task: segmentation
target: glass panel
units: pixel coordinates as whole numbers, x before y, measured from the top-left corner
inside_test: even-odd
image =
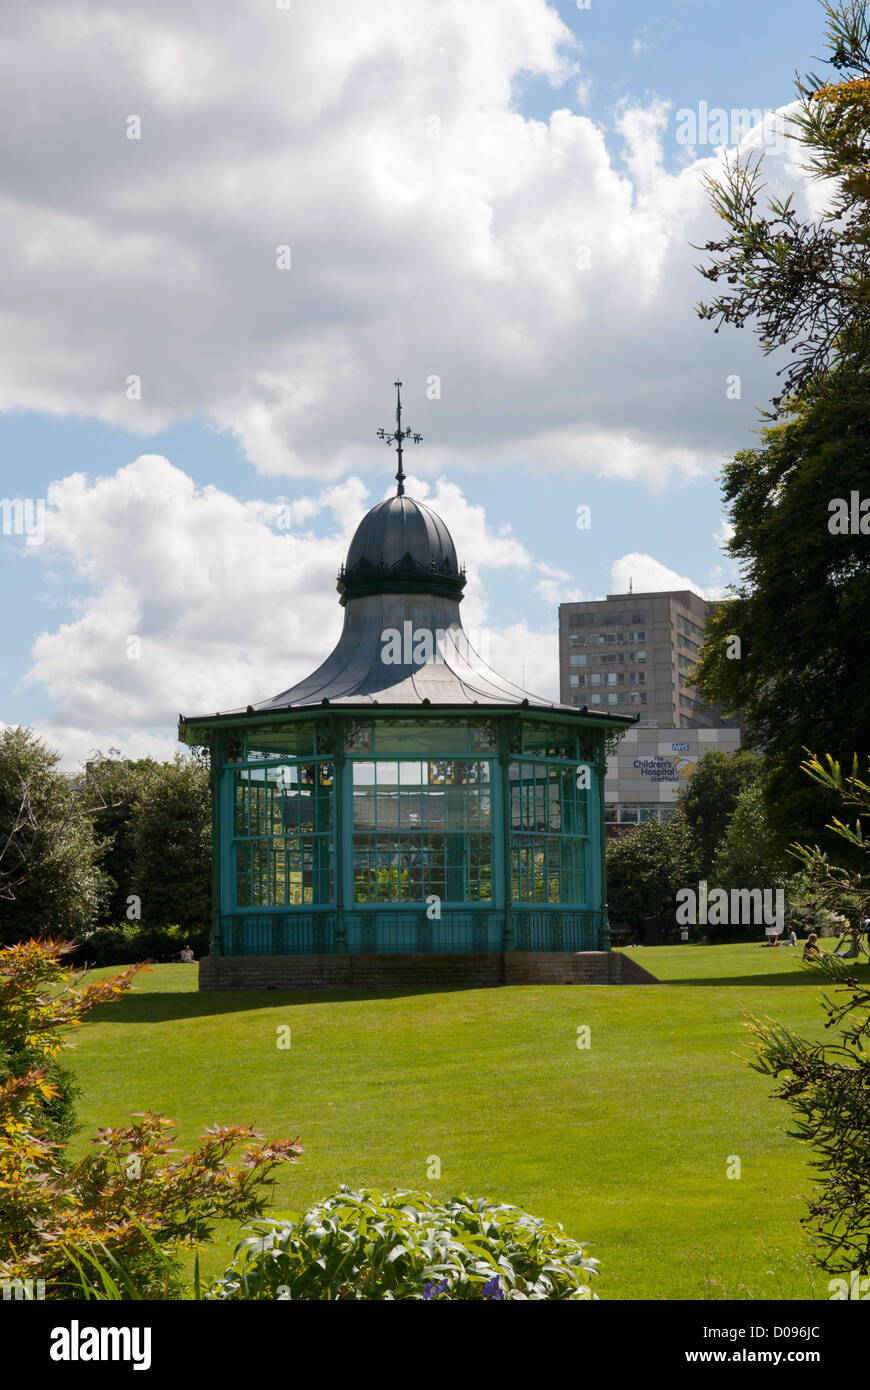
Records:
[[[371,753],[373,744],[373,725],[369,723],[353,721],[345,726],[344,735],[344,747],[348,753]]]
[[[235,777],[235,820],[236,903],[241,907],[297,906],[334,901],[333,824],[333,764],[322,761],[311,763],[293,762],[236,772]]]
[[[354,901],[363,902],[423,902],[433,894],[447,902],[492,901],[490,767],[487,761],[468,759],[353,762],[354,840]]]
[[[245,740],[244,757],[248,761],[283,759],[314,754],[314,724],[287,725],[268,725],[259,730],[249,732]]]
[[[539,757],[575,759],[577,755],[577,745],[576,732],[572,727],[563,725],[549,725],[528,723],[523,726],[523,752]]]
[[[498,727],[493,723],[486,722],[471,725],[471,741],[470,746],[472,752],[489,752],[496,751],[498,747]]]
[[[420,754],[444,753],[467,754],[469,747],[469,726],[466,720],[449,721],[445,720],[398,720],[393,723],[378,723],[375,732],[375,750],[376,754]]]
[[[523,902],[583,904],[587,890],[586,873],[588,850],[590,790],[577,784],[581,769],[577,766],[528,760],[512,762],[509,768],[510,815],[510,848],[513,900]]]

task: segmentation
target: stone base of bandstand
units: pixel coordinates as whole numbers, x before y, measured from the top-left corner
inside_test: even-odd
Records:
[[[413,990],[476,988],[495,986],[556,984],[601,985],[653,984],[659,982],[635,960],[619,951],[559,952],[517,951],[502,953],[469,953],[338,954],[204,957],[199,964],[199,990],[205,991]]]

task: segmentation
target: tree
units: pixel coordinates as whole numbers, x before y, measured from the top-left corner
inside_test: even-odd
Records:
[[[695,849],[684,815],[678,810],[667,820],[649,820],[607,842],[607,869],[608,911],[611,921],[626,921],[637,931],[647,917],[673,918],[676,908],[676,895],[679,889],[690,886],[699,876]]]
[[[870,514],[860,514],[860,490],[870,477],[870,177],[867,172],[870,123],[870,20],[866,0],[824,5],[833,83],[812,74],[797,82],[799,108],[791,133],[812,176],[829,180],[827,207],[814,217],[799,218],[790,199],[770,199],[762,212],[762,162],[758,158],[731,163],[722,179],[708,181],[712,204],[727,228],[724,240],[707,242],[710,261],[700,272],[722,288],[714,302],[697,306],[702,318],[739,326],[753,321],[765,354],[788,346],[792,359],[760,446],[740,452],[724,471],[723,496],[734,532],[727,551],[741,563],[741,581],[713,616],[697,670],[696,685],[704,698],[742,716],[750,743],[765,750],[771,769],[764,790],[780,844],[821,835],[832,803],[811,793],[797,772],[804,747],[823,747],[839,760],[865,745],[869,708],[870,633],[866,623],[870,586],[867,538]]]
[[[678,794],[678,801],[696,849],[700,876],[710,879],[716,856],[740,794],[746,787],[757,784],[763,772],[763,761],[759,754],[744,748],[732,754],[713,749],[700,760],[688,783]]]
[[[825,952],[810,968],[840,988],[838,992],[846,996],[843,1004],[821,996],[828,1027],[838,1029],[839,1042],[814,1042],[800,1037],[790,1027],[770,1019],[760,1020],[750,1015],[748,1025],[755,1046],[751,1065],[762,1074],[784,1079],[773,1095],[787,1103],[796,1117],[788,1133],[816,1150],[813,1165],[821,1175],[822,1183],[807,1200],[808,1214],[803,1220],[814,1234],[817,1264],[831,1274],[870,1269],[870,1105],[870,991],[853,976],[848,964]]]
[[[825,952],[810,966],[846,997],[841,1004],[823,995],[826,1026],[839,1032],[839,1042],[809,1042],[778,1021],[750,1016],[748,1025],[754,1044],[753,1067],[764,1074],[783,1079],[774,1094],[790,1106],[796,1117],[790,1134],[815,1149],[814,1165],[823,1180],[808,1201],[808,1215],[803,1219],[814,1235],[819,1265],[832,1274],[870,1270],[870,1001],[870,990],[854,976],[854,967]],[[856,901],[863,916],[870,902],[870,841],[864,838],[860,818],[852,827],[835,816],[831,831],[861,856],[861,869],[835,864],[816,846],[794,846],[804,869],[828,909],[841,908],[843,918],[853,917]],[[809,756],[802,770],[845,805],[857,806],[863,813],[870,813],[870,758],[865,778],[860,775],[856,758],[848,776],[834,759]]]
[[[701,318],[740,327],[753,320],[765,354],[790,346],[793,361],[783,371],[785,392],[774,400],[774,413],[787,412],[792,398],[811,397],[833,368],[861,369],[866,361],[870,327],[870,177],[867,158],[870,123],[870,20],[866,0],[844,0],[823,4],[830,65],[841,78],[833,83],[811,73],[796,82],[798,108],[789,133],[802,147],[806,168],[814,178],[829,180],[833,191],[824,211],[803,219],[795,213],[792,196],[768,199],[764,213],[758,210],[763,189],[761,156],[739,159],[726,166],[724,178],[706,180],[713,207],[728,228],[724,240],[705,243],[711,262],[698,270],[709,281],[726,286],[711,303],[697,305]]]
[[[825,837],[824,824],[833,809],[833,800],[813,793],[798,771],[806,748],[820,746],[840,761],[865,746],[870,718],[870,624],[870,550],[867,534],[831,532],[829,503],[838,497],[849,502],[859,480],[870,480],[870,371],[841,372],[832,393],[796,406],[792,420],[765,429],[763,447],[742,451],[725,468],[723,491],[734,529],[728,550],[743,563],[743,583],[713,612],[697,668],[696,684],[705,699],[720,701],[729,712],[742,711],[748,740],[764,749],[767,764],[766,797],[779,844]],[[732,657],[734,635],[740,638],[739,659]]]
[[[97,862],[99,847],[87,807],[70,780],[56,769],[60,759],[29,728],[15,727],[0,730],[0,939],[10,942],[45,933],[72,935],[87,928],[97,915],[104,892],[103,880]]]
[[[786,855],[778,852],[773,841],[766,804],[761,786],[755,781],[745,786],[740,792],[715,856],[711,877],[716,886],[729,890],[747,888],[771,889],[784,888],[788,879],[795,871],[794,864],[790,865]]]
[[[136,829],[142,797],[149,782],[159,776],[161,765],[152,759],[132,760],[109,757],[89,765],[85,790],[86,799],[93,812],[94,828],[101,841],[99,863],[105,877],[106,895],[101,918],[108,923],[117,924],[125,920],[130,894],[136,891],[133,885],[135,875]]]
[[[204,757],[191,758],[179,753],[173,762],[159,765],[154,776],[147,778],[138,795],[135,814],[133,879],[129,891],[141,899],[142,922],[150,926],[178,924],[191,933],[209,925],[211,906],[211,806],[208,764]]]
[[[865,839],[860,817],[852,827],[835,815],[828,827],[841,845],[845,843],[851,851],[849,864],[832,863],[828,854],[818,846],[792,845],[792,852],[800,862],[804,877],[812,884],[816,901],[824,909],[841,913],[850,924],[858,926],[870,915],[870,840]],[[861,778],[857,755],[853,756],[850,773],[845,775],[839,762],[828,754],[823,761],[811,754],[801,765],[802,771],[844,806],[856,807],[866,815],[870,812],[870,755],[867,759],[867,773]]]

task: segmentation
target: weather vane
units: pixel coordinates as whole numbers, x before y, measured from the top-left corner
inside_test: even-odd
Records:
[[[410,439],[415,443],[422,443],[422,435],[414,432],[409,428],[402,429],[401,412],[402,410],[400,392],[402,381],[395,381],[397,392],[396,427],[395,432],[387,432],[383,428],[378,430],[377,436],[382,439],[390,445],[396,444],[398,459],[398,470],[396,476],[398,486],[396,496],[404,496],[404,483],[405,477],[402,460],[403,450],[403,442]]]

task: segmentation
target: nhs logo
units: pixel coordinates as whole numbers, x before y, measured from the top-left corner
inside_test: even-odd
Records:
[[[672,743],[671,748],[673,752],[689,752],[689,743],[680,743]]]

